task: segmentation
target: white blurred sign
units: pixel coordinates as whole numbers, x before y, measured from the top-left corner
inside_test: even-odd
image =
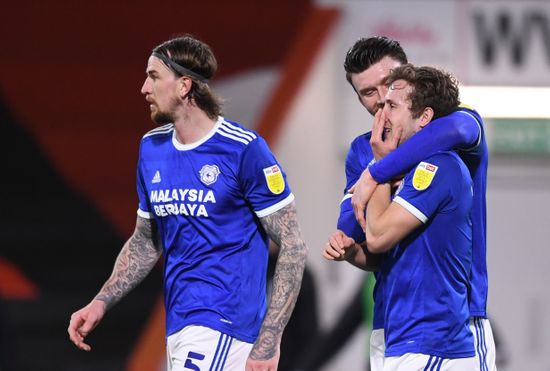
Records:
[[[351,46],[357,38],[378,35],[383,35],[400,40],[412,63],[433,65],[449,69],[466,85],[522,85],[539,86],[550,85],[550,1],[478,1],[456,0],[452,1],[364,1],[336,2],[343,10],[343,42]]]

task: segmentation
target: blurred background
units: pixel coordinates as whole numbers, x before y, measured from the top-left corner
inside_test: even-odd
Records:
[[[0,63],[0,105],[2,177],[0,184],[0,370],[163,370],[164,338],[160,267],[108,314],[89,339],[93,348],[91,353],[80,352],[69,341],[66,330],[71,313],[90,301],[109,275],[120,248],[132,232],[136,217],[135,168],[140,137],[152,128],[147,105],[139,92],[151,48],[176,34],[190,33],[212,46],[220,66],[212,87],[226,99],[224,115],[258,131],[266,138],[282,164],[297,199],[299,216],[310,253],[307,263],[312,280],[309,290],[321,333],[329,332],[354,306],[348,305],[365,281],[364,273],[346,264],[328,263],[321,256],[322,246],[335,227],[344,185],[344,158],[352,138],[370,129],[372,120],[346,82],[342,65],[346,51],[360,37],[384,35],[400,40],[412,63],[440,66],[454,73],[462,83],[462,101],[476,108],[484,118],[491,153],[488,184],[488,257],[490,285],[488,310],[499,341],[500,370],[550,370],[550,279],[548,243],[550,196],[550,1],[451,1],[371,1],[367,0],[217,1],[28,1],[2,4]],[[368,370],[368,325],[362,324],[338,340],[341,351],[314,364],[320,370]]]

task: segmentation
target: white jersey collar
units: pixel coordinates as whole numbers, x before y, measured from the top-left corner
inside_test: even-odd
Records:
[[[172,142],[174,146],[177,150],[184,151],[192,150],[196,148],[205,142],[213,136],[216,132],[224,120],[223,116],[219,116],[215,124],[211,130],[202,138],[195,142],[187,144],[183,144],[178,141],[176,137],[176,133],[175,126],[172,137]]]

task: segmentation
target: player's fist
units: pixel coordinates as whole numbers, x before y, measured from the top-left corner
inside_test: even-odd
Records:
[[[329,236],[328,241],[325,245],[323,255],[327,260],[341,261],[350,258],[355,252],[355,243],[354,239],[347,236],[343,231],[337,230]]]

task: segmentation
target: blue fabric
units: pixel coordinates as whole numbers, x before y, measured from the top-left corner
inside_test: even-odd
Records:
[[[474,357],[474,339],[469,327],[468,295],[470,288],[469,276],[472,262],[472,224],[470,214],[472,203],[472,180],[464,163],[455,152],[442,152],[428,158],[407,174],[393,201],[398,203],[421,220],[427,220],[424,224],[412,232],[390,251],[382,266],[385,335],[386,345],[386,356],[400,356],[406,353],[420,353],[446,358]],[[424,181],[419,183],[422,174]]]
[[[431,122],[425,127],[413,136],[399,146],[400,147],[370,167],[370,172],[374,179],[379,183],[384,183],[389,181],[399,175],[406,173],[424,159],[440,151],[444,151],[470,148],[474,146],[480,134],[478,125],[472,117],[464,114],[464,109],[451,113],[450,115],[439,118]]]
[[[486,257],[487,253],[486,230],[486,194],[488,159],[488,149],[482,119],[476,111],[462,106],[459,110],[447,116],[435,120],[410,138],[394,151],[368,168],[372,176],[381,184],[409,171],[424,159],[441,151],[446,151],[455,149],[468,168],[473,181],[474,197],[472,208],[473,234],[473,265],[470,279],[472,286],[470,297],[470,315],[487,318],[486,310],[488,291],[488,281]]]
[[[357,182],[362,172],[374,159],[374,156],[370,144],[371,133],[369,132],[357,137],[351,144],[347,155],[345,168],[346,174],[346,186],[344,190],[344,198],[340,205],[340,212],[337,224],[337,228],[342,231],[348,236],[353,238],[357,243],[361,243],[365,241],[365,234],[355,217],[350,198],[347,193],[350,188]],[[373,291],[374,304],[373,313],[373,329],[380,329],[384,328],[383,315],[383,301],[379,295],[380,291],[382,290],[378,272],[373,272],[376,278],[376,282]]]
[[[158,226],[164,249],[164,288],[167,337],[188,325],[202,325],[219,331],[246,342],[255,342],[266,308],[265,288],[268,251],[268,238],[260,223],[259,217],[267,215],[289,204],[293,197],[283,172],[264,140],[255,133],[220,117],[213,130],[200,143],[184,146],[175,142],[173,125],[167,125],[151,131],[142,138],[139,158],[137,187],[139,199],[139,215],[154,217]]]

